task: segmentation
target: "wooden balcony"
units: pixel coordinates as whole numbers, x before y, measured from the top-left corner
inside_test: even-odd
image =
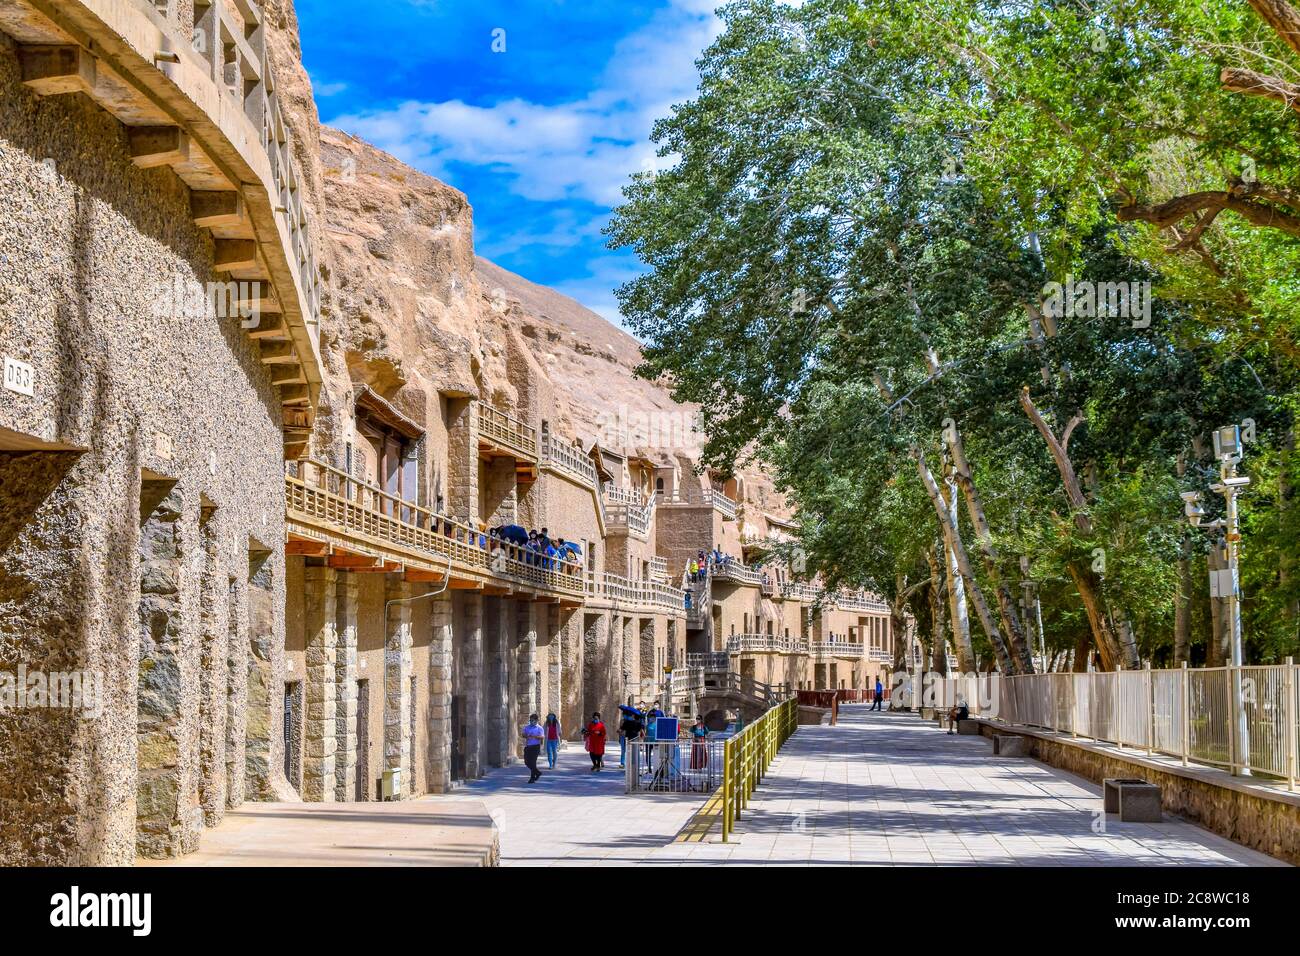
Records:
[[[331,566],[405,574],[409,580],[438,581],[450,570],[449,587],[524,598],[551,599],[573,606],[581,605],[586,591],[585,574],[579,564],[547,557],[509,544],[495,542],[466,525],[403,500],[318,461],[305,458],[290,466],[285,478],[288,553],[330,558]]]
[[[483,402],[474,402],[474,413],[477,418],[477,432],[480,458],[490,459],[503,456],[515,458],[518,481],[527,482],[536,481],[538,465],[538,442],[535,429],[511,415]]]
[[[0,29],[15,40],[24,84],[42,97],[80,91],[123,124],[131,157],[139,167],[168,166],[190,189],[193,222],[213,236],[213,267],[225,280],[223,320],[239,321],[246,335],[256,341],[282,399],[286,458],[295,459],[306,444],[321,378],[318,323],[320,284],[292,152],[266,56],[261,10],[253,0],[225,0],[204,5],[158,4],[144,0],[3,0],[0,4]]]
[[[772,653],[791,654],[808,653],[809,649],[808,643],[797,638],[780,635],[755,634],[732,635],[728,638],[726,648],[728,653]]]

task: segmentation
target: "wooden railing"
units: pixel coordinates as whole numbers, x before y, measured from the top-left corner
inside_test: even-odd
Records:
[[[711,566],[710,573],[713,577],[726,580],[731,580],[747,584],[762,585],[762,573],[755,569],[747,567],[738,560],[730,560]]]
[[[538,444],[535,430],[524,422],[505,412],[483,402],[475,402],[479,434],[528,459],[537,459]]]
[[[599,496],[596,468],[591,459],[576,447],[544,434],[542,440],[541,463],[568,473],[582,482],[596,488]]]
[[[551,557],[505,542],[498,541],[456,520],[421,507],[315,459],[303,459],[286,467],[286,508],[290,517],[417,553],[421,557],[449,557],[454,569],[509,578],[545,589],[581,597],[585,592],[584,571],[578,562]]]

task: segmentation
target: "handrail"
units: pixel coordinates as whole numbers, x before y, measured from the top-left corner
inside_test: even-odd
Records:
[[[858,658],[864,655],[865,645],[861,643],[841,640],[811,642],[812,653],[823,656],[842,656]]]
[[[760,784],[777,752],[798,729],[798,702],[792,697],[770,709],[757,720],[726,741],[724,748],[724,763],[723,782],[720,788],[722,807],[722,841],[727,842],[753,791]]]
[[[776,651],[782,653],[808,653],[808,643],[797,638],[780,635],[756,634],[729,635],[727,642],[727,652],[732,653]]]
[[[535,429],[519,419],[486,403],[480,401],[474,403],[478,421],[479,434],[495,440],[506,447],[519,452],[526,458],[533,459],[537,457],[538,446]]]
[[[685,595],[683,590],[662,582],[634,580],[608,572],[589,575],[587,582],[587,594],[592,597],[624,602],[631,605],[662,608],[678,613],[685,609]]]
[[[401,498],[318,460],[305,458],[286,467],[286,509],[291,513],[405,548],[451,559],[454,565],[481,573],[486,572],[513,578],[551,590],[582,596],[585,591],[585,576],[580,563],[568,558],[549,557],[511,543],[493,539],[461,522]]]

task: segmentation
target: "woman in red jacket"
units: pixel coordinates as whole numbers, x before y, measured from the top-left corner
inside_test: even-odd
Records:
[[[592,773],[602,770],[607,732],[598,712],[592,713],[592,719],[584,728],[582,732],[585,739],[585,745],[592,761]]]

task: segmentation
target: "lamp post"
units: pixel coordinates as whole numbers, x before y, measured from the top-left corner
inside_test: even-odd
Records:
[[[1225,599],[1229,612],[1233,700],[1236,716],[1237,763],[1242,765],[1241,774],[1249,776],[1249,736],[1242,691],[1242,667],[1244,663],[1240,598],[1239,557],[1240,535],[1237,502],[1237,496],[1250,482],[1249,477],[1237,475],[1236,468],[1242,459],[1242,446],[1239,426],[1231,425],[1216,430],[1213,435],[1214,453],[1220,464],[1220,480],[1209,488],[1225,498],[1225,518],[1202,524],[1201,492],[1184,492],[1185,513],[1191,526],[1221,532],[1215,546],[1222,549],[1227,568],[1210,572],[1210,596]]]

